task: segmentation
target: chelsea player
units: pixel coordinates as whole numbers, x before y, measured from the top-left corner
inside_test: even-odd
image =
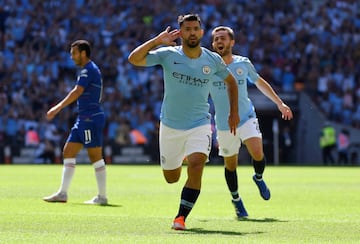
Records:
[[[48,120],[52,120],[61,110],[77,100],[78,115],[75,123],[71,130],[63,149],[63,168],[61,185],[59,191],[50,196],[44,197],[43,200],[49,202],[67,202],[68,199],[67,192],[74,174],[76,163],[76,156],[84,146],[87,150],[88,156],[94,168],[98,187],[98,195],[84,203],[89,204],[93,204],[106,205],[108,202],[106,194],[106,168],[102,153],[103,135],[103,131],[105,124],[105,116],[101,106],[101,100],[103,88],[102,77],[101,73],[97,65],[90,59],[91,51],[89,42],[85,40],[77,40],[71,44],[70,54],[72,59],[77,66],[82,67],[77,78],[76,84],[63,100],[54,106],[48,111],[46,116]]]

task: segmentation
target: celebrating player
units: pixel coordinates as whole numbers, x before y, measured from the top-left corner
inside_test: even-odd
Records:
[[[215,28],[212,32],[212,44],[213,48],[223,59],[237,80],[237,87],[239,95],[238,100],[238,107],[241,120],[239,126],[236,130],[236,137],[229,132],[230,129],[224,119],[227,113],[229,106],[228,100],[224,99],[226,86],[221,80],[211,83],[211,95],[215,108],[215,120],[217,131],[217,138],[219,146],[219,155],[224,156],[225,170],[225,177],[232,199],[238,217],[247,217],[248,214],[244,206],[238,191],[237,169],[238,161],[238,154],[241,143],[245,144],[251,156],[255,172],[253,179],[259,189],[261,195],[264,200],[270,200],[270,191],[264,181],[263,177],[266,161],[263,150],[262,137],[254,107],[251,101],[248,97],[247,85],[247,81],[254,83],[261,92],[275,103],[282,114],[282,118],[286,120],[292,119],[293,115],[291,110],[279,97],[270,86],[257,72],[249,59],[232,53],[232,48],[235,42],[233,30],[228,27],[221,26]]]
[[[195,14],[190,14],[178,17],[179,30],[170,30],[170,26],[157,36],[141,45],[131,52],[128,59],[133,64],[137,66],[148,66],[161,65],[164,73],[164,85],[165,89],[160,118],[160,129],[159,136],[161,163],[165,179],[169,183],[177,182],[181,176],[182,162],[185,156],[188,162],[187,171],[187,179],[181,193],[181,199],[178,213],[173,222],[172,228],[176,230],[184,230],[186,219],[193,207],[200,193],[202,175],[204,166],[207,161],[211,147],[211,128],[208,99],[210,82],[215,78],[224,80],[228,86],[229,108],[226,116],[230,130],[234,133],[239,121],[238,111],[236,82],[219,55],[199,45],[204,33],[199,16]],[[176,46],[175,40],[180,37],[182,42],[180,46]],[[165,47],[158,47],[165,44]]]

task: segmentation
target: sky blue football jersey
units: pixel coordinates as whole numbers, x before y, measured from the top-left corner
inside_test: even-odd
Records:
[[[211,116],[209,112],[209,107],[208,98],[210,90],[210,84],[215,80],[224,80],[230,73],[220,56],[216,53],[202,47],[202,52],[199,58],[191,59],[184,54],[181,46],[169,47],[161,47],[155,50],[150,51],[146,58],[146,66],[161,65],[163,69],[164,81],[164,93],[161,110],[160,119],[165,125],[175,129],[185,130],[210,123]]]
[[[237,80],[238,88],[238,104],[240,120],[239,127],[243,124],[251,117],[256,117],[255,110],[251,101],[248,96],[247,82],[254,83],[258,80],[259,76],[253,65],[250,60],[246,57],[239,56],[237,55],[233,55],[233,62],[227,65],[228,67]],[[229,130],[228,122],[229,110],[229,102],[227,94],[227,89],[226,85],[220,77],[215,81],[211,82],[211,87],[210,91],[211,95],[215,108],[215,121],[217,129],[222,130]]]

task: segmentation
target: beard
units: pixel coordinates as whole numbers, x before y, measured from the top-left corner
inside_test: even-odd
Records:
[[[225,46],[225,48],[224,46],[222,50],[221,48],[221,50],[217,48],[216,51],[221,57],[227,56],[227,55],[231,53],[230,50],[230,46]]]
[[[188,46],[190,48],[194,48],[199,46],[200,44],[200,39],[195,39],[197,40],[191,39],[193,40],[187,40],[183,42],[187,45],[185,46]]]

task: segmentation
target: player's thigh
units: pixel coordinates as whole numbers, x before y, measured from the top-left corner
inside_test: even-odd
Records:
[[[259,125],[258,120],[257,118],[251,118],[248,120],[241,126],[240,127],[238,133],[239,131],[241,141],[245,142],[247,139],[255,137],[263,139],[262,138],[262,133],[261,133]]]
[[[63,157],[66,158],[75,158],[76,156],[83,147],[83,144],[81,143],[68,141],[68,142],[65,143],[63,150]]]
[[[203,125],[186,131],[185,153],[185,154],[188,158],[191,154],[193,156],[195,155],[197,159],[201,161],[207,162],[211,150],[212,142],[212,135],[211,126],[212,125],[208,124],[207,125]],[[189,157],[188,160],[190,160]]]
[[[208,155],[199,152],[195,152],[187,156],[188,162],[188,168],[187,170],[189,179],[193,178],[196,179],[201,179],[202,173],[205,165],[208,160]]]
[[[194,189],[201,189],[201,181],[204,167],[206,162],[208,162],[209,154],[211,150],[212,137],[211,124],[200,126],[187,131],[187,138],[185,146],[185,154],[187,158],[188,162],[188,166],[187,171],[188,178],[186,182],[186,187]]]
[[[103,158],[102,153],[102,147],[89,147],[87,148],[88,156],[89,158],[92,163],[96,162]]]
[[[244,142],[251,157],[258,161],[262,159],[263,157],[263,148],[262,139],[258,137],[253,137],[246,139]]]
[[[103,158],[102,154],[103,134],[103,128],[102,126],[95,123],[90,123],[83,126],[84,144],[84,146],[87,150],[90,161],[93,163]]]
[[[169,127],[160,122],[159,135],[160,162],[162,169],[167,171],[170,170],[174,170],[181,167],[185,154],[185,143],[187,138],[185,132],[181,130],[177,130]]]
[[[246,146],[249,153],[253,159],[258,161],[263,159],[263,147],[262,134],[259,127],[258,120],[257,118],[251,118],[243,125],[240,128],[241,139]]]

